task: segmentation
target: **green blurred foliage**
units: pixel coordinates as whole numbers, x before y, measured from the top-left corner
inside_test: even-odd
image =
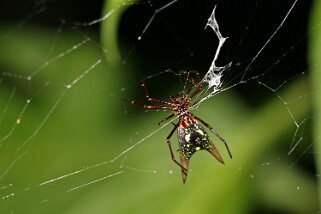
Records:
[[[321,68],[319,63],[321,56],[321,27],[320,29],[321,21],[321,1],[319,0],[314,2],[313,10],[311,16],[311,20],[310,25],[312,30],[310,36],[309,51],[309,62],[311,66],[312,80],[313,91],[320,91],[321,73]],[[314,119],[313,133],[313,137],[315,153],[315,157],[317,170],[320,175],[321,169],[321,140],[320,136],[321,124],[321,119],[318,117]],[[320,93],[314,93],[314,110],[316,115],[320,115],[321,107],[321,98]],[[321,186],[319,181],[318,189],[319,201],[320,206],[321,190]]]
[[[110,162],[114,157],[149,134],[157,128],[157,124],[164,114],[160,113],[143,113],[138,116],[124,113],[124,105],[120,100],[120,89],[131,75],[124,76],[123,66],[119,60],[117,42],[117,27],[122,14],[122,10],[117,10],[112,17],[101,23],[101,41],[107,52],[103,53],[99,46],[95,45],[97,36],[88,32],[90,40],[80,47],[42,68],[44,64],[80,42],[86,41],[86,37],[72,31],[68,32],[64,31],[55,40],[56,32],[30,25],[15,28],[16,24],[0,27],[0,34],[2,45],[0,52],[0,62],[2,73],[0,88],[0,113],[9,105],[1,122],[1,137],[10,132],[16,118],[21,118],[21,122],[7,140],[1,143],[0,153],[1,185],[14,184],[9,190],[1,190],[1,197],[13,192],[14,196],[4,200],[0,198],[0,213],[89,213],[249,213],[256,209],[278,210],[287,213],[316,213],[318,204],[315,180],[298,167],[288,169],[293,160],[286,156],[276,162],[275,156],[283,139],[295,131],[294,123],[283,103],[275,96],[263,105],[255,109],[249,108],[232,90],[206,102],[194,113],[213,125],[228,141],[234,157],[230,161],[224,147],[214,139],[225,159],[226,165],[221,165],[205,152],[198,152],[191,161],[191,172],[185,185],[181,183],[179,170],[170,160],[165,139],[172,127],[168,126],[157,132],[116,161]],[[308,79],[301,78],[288,84],[280,93],[281,97],[296,97],[299,90],[301,94],[310,94]],[[291,111],[298,121],[303,120],[311,110],[312,104],[309,96],[303,103],[291,106]],[[99,59],[103,61],[70,89],[65,88],[76,78],[80,76]],[[9,76],[34,72],[41,68],[38,74],[31,80]],[[116,0],[105,3],[104,14],[121,2]],[[263,156],[275,161],[262,167]],[[83,169],[96,164],[100,166],[77,173],[77,169]],[[55,182],[39,186],[42,182],[49,181],[53,178],[59,178]],[[30,97],[31,101],[21,116],[19,115]],[[73,176],[61,178],[70,172],[74,172]],[[321,143],[316,141],[316,147],[319,152]],[[142,169],[158,169],[156,173]],[[320,32],[319,22],[313,25]],[[313,66],[318,62],[318,57],[314,57]],[[67,191],[75,187],[83,187],[73,191]],[[314,32],[314,41],[320,37]],[[316,82],[320,75],[314,73]],[[120,167],[123,160],[126,166]],[[14,92],[14,99],[9,98]],[[317,52],[314,56],[321,56]]]

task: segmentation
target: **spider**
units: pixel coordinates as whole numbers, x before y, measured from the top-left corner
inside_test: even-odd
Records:
[[[149,105],[130,100],[123,100],[132,104],[140,106],[146,109],[155,110],[166,110],[174,112],[159,122],[159,125],[164,122],[175,116],[178,116],[178,123],[172,123],[174,127],[167,137],[166,140],[169,147],[171,158],[181,169],[183,183],[185,183],[187,178],[189,161],[193,154],[197,151],[202,150],[206,150],[216,158],[220,163],[225,164],[218,150],[211,141],[209,136],[202,125],[200,123],[207,127],[225,146],[230,158],[232,158],[232,156],[226,141],[206,122],[190,112],[190,107],[196,105],[199,101],[194,102],[191,106],[190,101],[201,91],[203,86],[200,80],[197,85],[193,78],[185,72],[190,85],[187,90],[183,90],[174,96],[171,96],[169,101],[167,101],[156,99],[150,97],[144,81],[140,82],[143,89],[145,98],[152,103],[157,103],[162,105]],[[177,130],[179,147],[180,163],[175,159],[171,143],[171,138],[175,131]],[[199,73],[196,74],[199,80]]]

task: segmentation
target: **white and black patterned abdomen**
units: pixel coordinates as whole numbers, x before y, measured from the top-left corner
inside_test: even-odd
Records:
[[[178,133],[179,149],[181,154],[187,159],[189,159],[196,151],[206,149],[210,149],[212,146],[209,136],[203,127],[199,124],[198,123],[194,123],[185,128],[181,127],[178,127]]]

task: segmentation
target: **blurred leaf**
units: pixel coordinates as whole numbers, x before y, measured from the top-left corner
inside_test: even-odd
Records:
[[[1,184],[13,183],[11,190],[17,195],[11,200],[0,200],[0,213],[9,213],[11,209],[18,213],[61,213],[76,200],[75,195],[66,193],[65,187],[82,184],[88,180],[94,180],[96,175],[102,173],[98,170],[92,170],[90,175],[75,177],[56,182],[55,189],[50,185],[28,191],[23,190],[28,186],[32,186],[98,162],[102,162],[113,155],[119,148],[111,146],[122,140],[122,135],[117,135],[114,129],[108,127],[117,127],[119,120],[111,120],[118,114],[112,109],[120,103],[118,97],[108,96],[105,92],[113,91],[117,83],[110,78],[105,78],[108,71],[103,61],[80,79],[90,67],[101,58],[101,50],[89,41],[68,54],[67,50],[82,42],[86,41],[86,37],[79,35],[79,33],[63,32],[59,35],[59,39],[53,44],[56,32],[33,26],[26,26],[17,28],[10,26],[1,26],[0,33],[3,42],[0,51],[0,62],[2,69],[0,100],[2,108],[8,105],[8,109],[5,113],[1,126],[1,138],[10,131],[18,118],[20,119],[20,123],[7,140],[1,142],[0,155]],[[110,174],[120,170],[114,165],[103,168]],[[32,206],[43,200],[46,196],[50,202],[45,206]],[[69,89],[65,86],[79,78],[78,83]],[[27,80],[27,76],[35,71],[39,71],[31,80]],[[8,29],[15,29],[15,33],[8,35]],[[14,95],[10,102],[10,94],[15,90]],[[63,53],[63,57],[53,61],[58,56]],[[11,165],[13,166],[7,173],[3,174]],[[27,106],[23,115],[19,116],[25,107]],[[18,158],[26,152],[22,159]],[[47,51],[54,47],[53,52]],[[96,36],[90,35],[91,40]],[[30,103],[26,105],[28,99]]]
[[[101,40],[103,44],[107,51],[106,58],[110,65],[118,67],[121,63],[121,57],[120,55],[118,35],[119,26],[123,12],[131,5],[136,1],[134,0],[129,1],[125,0],[106,0],[108,1],[104,1],[103,13],[104,17],[107,14],[111,14],[108,19],[101,23]]]

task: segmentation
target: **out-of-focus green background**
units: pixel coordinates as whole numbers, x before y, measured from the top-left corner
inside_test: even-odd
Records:
[[[315,1],[308,7],[300,0],[277,35],[260,59],[262,63],[255,65],[249,73],[263,74],[264,69],[268,71],[261,81],[277,91],[272,92],[255,81],[240,85],[204,102],[194,113],[215,127],[228,142],[234,158],[229,159],[224,147],[212,136],[227,164],[221,165],[205,152],[199,152],[192,158],[187,183],[182,185],[179,169],[171,162],[165,139],[173,126],[169,125],[154,133],[160,127],[156,125],[167,113],[147,111],[121,102],[122,97],[143,101],[139,83],[142,78],[159,74],[146,80],[152,95],[164,99],[182,88],[183,84],[175,75],[163,71],[170,68],[175,72],[185,66],[189,69],[201,69],[204,75],[214,54],[215,38],[210,30],[206,32],[193,28],[193,21],[201,23],[203,29],[214,4],[207,1],[184,3],[180,1],[174,3],[169,9],[191,8],[195,9],[175,14],[163,10],[158,13],[140,41],[136,40],[152,16],[154,10],[167,3],[152,2],[154,6],[145,2],[133,3],[114,0],[104,2],[97,10],[92,3],[47,1],[29,2],[15,8],[12,2],[1,3],[3,14],[0,27],[0,213],[246,213],[284,213],[303,214],[320,212],[320,154],[320,78],[321,2]],[[293,1],[282,4],[259,1],[251,4],[249,15],[242,26],[232,25],[241,13],[228,11],[238,11],[239,3],[227,1],[217,3],[218,20],[223,20],[221,25],[224,35],[234,34],[227,28],[233,28],[240,37],[236,41],[236,48],[244,32],[255,36],[246,38],[236,63],[248,65],[255,54],[282,21]],[[232,71],[226,80],[233,84],[242,78]],[[110,12],[110,16],[91,26],[89,22]],[[272,16],[258,21],[256,15],[262,11]],[[223,55],[234,51],[233,47],[225,52],[223,47]],[[165,46],[165,41],[179,46]],[[174,20],[181,24],[175,25],[167,20]],[[263,29],[263,37],[254,35],[261,35],[258,29]],[[273,56],[274,50],[278,50],[278,56]],[[209,40],[198,46],[202,39]],[[204,12],[201,17],[196,11]],[[176,49],[181,49],[179,57]],[[176,135],[172,141],[176,145]],[[121,154],[115,161],[110,161]]]

